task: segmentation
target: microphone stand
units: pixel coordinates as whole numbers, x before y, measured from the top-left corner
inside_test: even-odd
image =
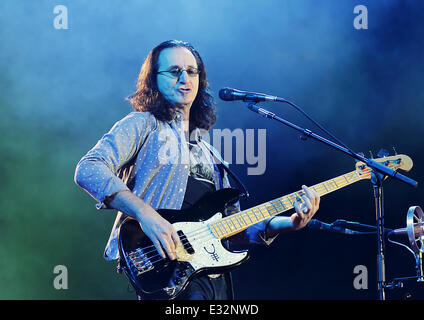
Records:
[[[382,180],[387,176],[394,178],[411,186],[416,187],[418,182],[405,176],[392,169],[380,164],[372,159],[368,159],[346,147],[341,146],[314,133],[308,129],[300,127],[282,118],[277,116],[273,113],[260,107],[256,106],[257,101],[248,101],[246,98],[247,108],[267,118],[275,120],[302,133],[301,139],[305,141],[309,137],[342,152],[347,155],[357,160],[364,162],[367,166],[371,168],[373,172],[371,181],[373,186],[375,203],[375,207],[377,227],[377,243],[378,247],[377,254],[377,287],[379,300],[385,300],[385,258],[384,253],[385,249],[384,238],[384,221],[383,198]],[[288,103],[299,110],[297,106],[290,102],[284,99],[280,99],[276,101]]]
[[[377,228],[377,248],[378,252],[377,257],[377,288],[379,300],[385,300],[385,286],[386,282],[385,275],[385,257],[384,228],[384,221],[383,198],[383,192],[382,181],[384,177],[382,174],[373,170],[371,181],[373,187],[375,204]]]

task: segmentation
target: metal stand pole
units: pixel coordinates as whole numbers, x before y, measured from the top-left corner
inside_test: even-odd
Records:
[[[383,195],[382,180],[379,175],[374,174],[375,179],[372,179],[374,191],[375,204],[376,212],[377,234],[377,284],[378,296],[379,300],[385,300],[385,288],[386,284],[385,275],[385,258],[384,251],[385,253],[384,232],[384,220],[383,199]]]

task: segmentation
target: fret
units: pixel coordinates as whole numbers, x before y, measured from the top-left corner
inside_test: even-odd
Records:
[[[239,224],[240,228],[242,228],[246,225],[244,221],[242,220],[242,216],[240,214],[236,214],[235,216],[234,214],[234,217],[237,223]]]
[[[225,234],[221,228],[219,223],[213,224],[214,226],[214,228],[217,232],[218,236],[222,236],[221,237],[225,235],[223,234]]]
[[[247,219],[248,217],[250,221],[253,225],[253,222],[251,218],[250,217],[250,213],[249,215],[250,211],[251,210],[247,210],[244,214],[246,217],[247,215]]]
[[[223,221],[224,231],[224,235],[225,237],[229,235],[232,231],[230,227],[229,226],[227,218],[225,218],[221,221]]]
[[[226,218],[222,220],[222,224],[224,228],[226,234],[228,234],[230,231],[231,230],[228,224],[228,219]]]
[[[337,184],[335,179],[332,179],[332,180],[338,190],[339,187],[338,184]]]
[[[213,225],[214,229],[218,235],[219,236],[225,235],[224,234],[220,228],[219,229],[219,224],[215,224]]]
[[[237,222],[239,223],[240,227],[244,227],[246,226],[246,222],[244,220],[242,215],[241,214],[237,214],[235,215],[234,215]]]
[[[271,201],[270,203],[272,207],[273,208],[271,208],[267,211],[269,212],[271,216],[277,215],[279,213],[279,209],[277,209],[276,204],[275,205],[276,201]],[[272,209],[275,212],[271,212]]]
[[[281,211],[285,211],[286,209],[284,204],[281,199],[282,198],[280,198],[276,200],[278,206],[281,207]]]
[[[238,221],[241,227],[247,226],[248,225],[244,219],[243,215],[241,214],[238,214],[234,215],[236,220]]]
[[[214,225],[212,224],[209,225],[210,230],[214,236],[218,238],[220,236],[216,231],[216,229]]]
[[[326,189],[330,191],[330,192],[334,190],[334,186],[332,185],[331,180],[329,180],[324,183],[326,185]]]
[[[260,208],[255,207],[257,208],[254,208],[254,213],[259,220],[260,218],[259,214],[261,214],[262,216],[262,214],[259,209]]]
[[[290,208],[288,209],[293,208],[293,203],[291,202],[289,197],[287,196],[285,196],[284,199],[284,201],[288,202],[289,207]]]
[[[323,185],[326,190],[327,194],[328,192],[328,190],[324,183],[320,184]]]
[[[349,185],[349,182],[347,178],[347,175],[343,175],[344,178]]]
[[[265,218],[269,218],[271,215],[270,210],[274,209],[272,208],[272,204],[269,203],[271,202],[268,202],[263,205],[263,208],[265,212],[263,214]]]
[[[283,206],[281,205],[281,201],[278,199],[277,199],[273,201],[272,202],[276,212],[283,212],[284,210]]]
[[[276,208],[273,208],[272,204],[271,204],[268,202],[267,202],[264,207],[265,212],[264,214],[266,218],[268,218],[272,215],[270,211],[270,210],[274,210]]]
[[[239,225],[241,229],[245,229],[243,228],[247,225],[246,224],[243,220],[243,216],[240,214],[236,214],[235,216],[234,214],[234,219],[236,220]]]
[[[228,216],[227,222],[230,229],[232,231],[237,229],[236,225],[234,223],[233,219],[234,219],[233,215],[229,217]],[[231,222],[232,226],[228,223],[229,222]]]
[[[222,235],[224,234],[222,229],[221,228],[221,221],[217,221],[219,222],[215,222],[210,225],[213,225],[216,230],[218,230],[218,234]]]
[[[258,218],[254,213],[252,209],[249,209],[249,214],[248,212],[249,216],[250,219],[250,217],[255,219],[255,223],[259,221]]]
[[[346,179],[348,182],[349,183],[351,183],[352,180],[354,180],[354,178],[352,174],[353,173],[350,173],[345,175]]]
[[[288,197],[287,195],[287,200],[288,200],[292,207],[294,207],[294,201],[290,198],[290,194]]]
[[[260,214],[259,218],[262,220],[266,218],[266,214],[263,209],[263,206],[259,206],[258,208],[259,216]]]
[[[319,193],[320,196],[327,194],[327,191],[320,183],[319,188],[320,192]]]
[[[323,188],[321,184],[318,184],[316,188],[316,191],[318,188],[318,191],[317,191],[320,196],[325,195],[326,193],[324,189],[325,189],[325,187]]]
[[[234,216],[232,215],[228,217],[227,222],[231,231],[239,229],[238,228],[235,224],[234,220]]]

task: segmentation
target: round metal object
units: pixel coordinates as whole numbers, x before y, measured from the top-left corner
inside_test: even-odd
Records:
[[[415,253],[419,254],[420,252],[424,254],[424,243],[423,245],[424,240],[423,221],[424,215],[422,209],[418,206],[413,206],[409,208],[407,215],[407,219],[406,228],[411,248]]]

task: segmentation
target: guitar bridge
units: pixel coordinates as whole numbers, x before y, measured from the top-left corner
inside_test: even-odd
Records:
[[[138,276],[143,273],[153,269],[154,267],[152,263],[147,256],[143,251],[141,248],[136,249],[136,250],[129,253],[128,256],[133,266],[137,272],[137,276]]]

